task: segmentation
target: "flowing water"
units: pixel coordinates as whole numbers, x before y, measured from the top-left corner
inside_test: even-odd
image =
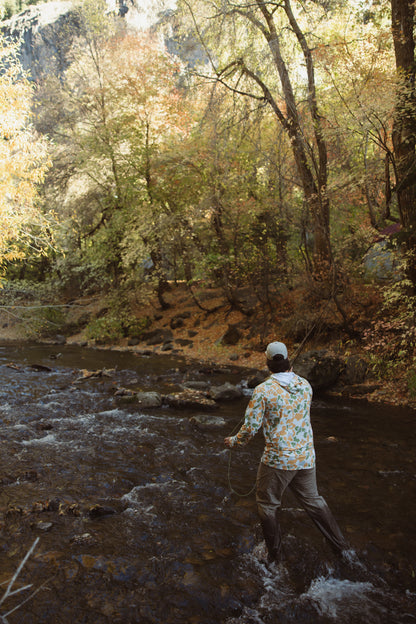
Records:
[[[263,546],[256,514],[254,495],[240,496],[230,491],[229,476],[233,490],[246,495],[253,485],[262,446],[261,435],[243,450],[232,452],[231,460],[221,441],[237,427],[249,398],[222,404],[216,413],[227,420],[225,428],[202,432],[189,422],[193,412],[163,408],[143,410],[114,396],[116,386],[169,393],[185,379],[209,381],[213,384],[244,381],[243,371],[204,370],[169,356],[138,357],[128,353],[66,347],[8,344],[0,348],[0,431],[2,451],[0,455],[0,583],[9,580],[36,539],[40,539],[13,587],[33,586],[0,603],[0,616],[21,604],[18,610],[7,616],[8,622],[62,624],[87,623],[235,624],[416,623],[416,518],[415,415],[414,411],[316,398],[312,412],[318,461],[318,484],[353,548],[346,560],[337,560],[294,498],[287,494],[281,515],[285,560],[276,569],[268,569],[262,559]],[[99,377],[84,378],[79,370],[115,369]],[[38,593],[22,604],[36,589]]]

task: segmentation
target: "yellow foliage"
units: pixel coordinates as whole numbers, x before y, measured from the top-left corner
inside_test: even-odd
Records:
[[[32,226],[42,226],[43,218],[36,204],[38,184],[42,182],[48,164],[47,145],[45,141],[38,138],[30,122],[32,95],[32,85],[24,75],[16,54],[15,47],[0,37],[0,264],[6,260],[16,259],[21,253],[18,248],[18,243],[30,236],[29,231]]]

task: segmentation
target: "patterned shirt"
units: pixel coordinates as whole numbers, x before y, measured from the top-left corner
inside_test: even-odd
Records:
[[[312,397],[312,388],[307,380],[290,372],[287,378],[290,382],[282,386],[278,380],[279,375],[270,377],[256,387],[246,410],[244,423],[237,434],[230,439],[231,446],[247,444],[262,427],[265,440],[265,446],[261,461],[272,467],[287,470],[293,470],[313,468],[315,464],[315,454],[313,440],[313,434],[310,419],[310,408]]]

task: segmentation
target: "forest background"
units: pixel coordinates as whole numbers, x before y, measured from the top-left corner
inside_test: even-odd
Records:
[[[61,32],[60,49],[46,71],[35,76],[22,70],[19,42],[7,36],[11,16],[39,2],[3,0],[0,90],[0,238],[3,326],[15,324],[20,334],[45,340],[62,333],[100,344],[139,344],[150,328],[167,326],[185,309],[195,318],[191,354],[223,361],[231,356],[223,337],[226,327],[238,328],[239,341],[231,346],[234,359],[261,365],[265,343],[277,337],[289,344],[291,351],[324,346],[344,355],[359,354],[367,363],[368,379],[377,379],[412,402],[416,400],[416,211],[414,6],[405,0],[353,3],[340,0],[229,1],[179,0],[173,9],[160,6],[157,23],[145,31],[131,30],[124,19],[130,3],[119,2],[110,10],[104,0],[71,2],[71,20]]]

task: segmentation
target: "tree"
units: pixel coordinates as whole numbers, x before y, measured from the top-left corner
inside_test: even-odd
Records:
[[[413,0],[391,0],[392,30],[398,78],[394,119],[393,138],[396,180],[396,190],[401,221],[408,251],[407,272],[416,293],[416,104],[415,81],[416,75],[414,30],[415,26],[415,12]]]
[[[178,140],[186,134],[189,122],[178,81],[180,76],[180,63],[171,57],[156,38],[145,34],[135,36],[125,33],[117,22],[105,19],[102,5],[86,2],[79,9],[82,35],[72,50],[73,61],[60,85],[56,80],[45,87],[39,126],[50,133],[56,143],[54,168],[47,183],[47,192],[51,200],[56,195],[55,201],[65,227],[63,235],[66,245],[73,249],[73,257],[81,255],[81,262],[93,264],[98,275],[107,276],[110,283],[117,286],[124,277],[125,261],[139,272],[150,256],[161,305],[165,305],[163,295],[166,279],[164,244],[160,236],[160,224],[165,208],[158,200],[156,194],[159,178],[154,166],[157,154],[174,139]],[[55,95],[53,104],[48,103],[52,87]]]
[[[314,270],[319,270],[322,264],[327,266],[332,263],[330,235],[330,211],[327,191],[328,171],[328,161],[327,148],[321,115],[319,110],[312,45],[301,27],[300,19],[306,15],[301,5],[293,7],[290,0],[282,2],[255,0],[251,3],[225,1],[220,4],[199,2],[192,6],[189,0],[183,0],[183,4],[191,11],[197,31],[204,45],[213,68],[215,78],[235,92],[268,104],[289,138],[291,144],[298,175],[311,225],[313,237],[313,260]],[[214,23],[221,23],[221,32],[215,31],[215,39],[226,38],[227,50],[222,49],[223,60],[216,63],[205,35]],[[305,67],[303,76],[290,62],[294,58]],[[206,12],[202,18],[195,12],[201,5]],[[258,41],[259,36],[267,43],[268,52]],[[221,47],[216,46],[215,57],[221,56]],[[229,39],[231,32],[235,33],[235,40],[231,43]],[[299,81],[305,82],[303,87],[299,87]],[[315,4],[313,11],[319,11]]]
[[[39,206],[38,197],[38,188],[44,177],[48,165],[47,142],[43,139],[39,138],[30,122],[33,87],[24,75],[16,54],[15,47],[0,38],[0,265],[24,255],[22,244],[27,244],[39,250],[50,241],[47,231],[48,223]]]

